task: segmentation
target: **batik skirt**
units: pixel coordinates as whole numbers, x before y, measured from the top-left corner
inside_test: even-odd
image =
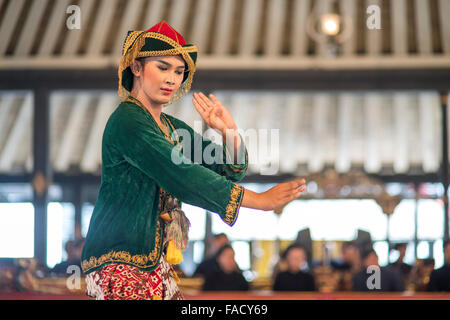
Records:
[[[87,285],[86,294],[90,297],[97,300],[182,300],[184,298],[177,284],[179,279],[175,271],[162,255],[157,268],[151,272],[146,272],[142,271],[136,267],[124,264],[109,264],[96,271],[89,273],[86,277],[86,283]]]

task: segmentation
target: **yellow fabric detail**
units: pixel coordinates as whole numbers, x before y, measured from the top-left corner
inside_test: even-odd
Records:
[[[167,249],[166,261],[170,264],[178,264],[182,262],[183,261],[182,250],[176,247],[174,240],[169,240],[169,243]]]

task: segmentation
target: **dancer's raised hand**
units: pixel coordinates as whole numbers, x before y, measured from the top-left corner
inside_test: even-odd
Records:
[[[196,109],[209,127],[218,130],[222,135],[226,134],[226,130],[233,130],[238,129],[233,119],[231,114],[223,104],[219,100],[219,99],[212,94],[209,95],[209,99],[207,96],[200,92],[201,93],[194,93],[192,101]]]

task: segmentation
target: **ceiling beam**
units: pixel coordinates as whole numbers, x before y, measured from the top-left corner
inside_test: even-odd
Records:
[[[60,31],[64,26],[67,17],[66,10],[70,4],[70,0],[61,0],[55,2],[55,4],[52,8],[52,12],[48,18],[48,22],[44,31],[44,35],[40,44],[38,54],[40,56],[51,56],[56,45]]]
[[[446,91],[450,89],[450,68],[443,68],[439,69],[403,69],[399,70],[385,69],[317,70],[252,70],[232,69],[222,70],[218,69],[200,70],[196,71],[196,76],[192,86],[194,90],[262,90],[378,90],[427,90]],[[10,90],[33,89],[43,87],[54,90],[117,90],[117,70],[113,68],[98,70],[74,69],[50,70],[46,69],[32,70],[0,70],[0,81],[2,90]]]
[[[259,24],[261,19],[262,13],[262,8],[263,2],[260,0],[246,0],[244,1],[242,25],[240,36],[239,47],[239,54],[242,55],[252,56],[255,52],[257,45],[257,39],[259,28],[255,28],[254,26]]]
[[[430,4],[428,0],[415,0],[414,4],[415,8],[416,31],[418,47],[418,52],[422,55],[430,55],[433,53],[432,44],[432,37],[429,36],[432,34],[431,16],[430,11]]]
[[[105,42],[107,39],[109,30],[108,26],[113,23],[114,13],[117,4],[117,0],[102,0],[100,4],[99,10],[102,14],[102,19],[98,19],[95,21],[95,25],[89,38],[89,43],[87,46],[87,50],[86,55],[89,57],[102,55],[102,51],[105,46]]]
[[[218,14],[217,18],[215,34],[212,39],[212,52],[216,55],[225,55],[229,52],[230,46],[230,41],[232,36],[231,31],[231,26],[233,23],[233,14],[234,6],[236,5],[235,0],[229,0],[227,1],[219,1],[218,6]]]
[[[291,45],[291,54],[295,56],[301,56],[306,55],[307,51],[308,43],[308,36],[306,32],[307,19],[309,14],[310,0],[295,0],[293,4],[292,15],[292,25],[290,41]]]
[[[112,49],[112,55],[117,57],[121,57],[123,44],[125,38],[129,30],[136,30],[137,21],[136,18],[141,10],[142,10],[143,2],[142,0],[130,0],[125,2],[126,4],[122,18],[120,22],[119,29],[117,33],[118,37],[116,37]]]
[[[22,142],[23,144],[23,138],[26,133],[26,128],[29,128],[31,124],[33,97],[30,93],[25,96],[19,111],[17,117],[14,122],[14,124],[9,133],[9,135],[3,148],[0,158],[0,171],[7,171],[11,169],[13,164],[14,163],[18,148],[16,147]]]
[[[87,25],[87,22],[93,10],[93,6],[95,2],[90,0],[82,0],[79,4],[81,15],[81,29],[69,29],[62,48],[62,54],[64,55],[71,56],[76,55],[79,47],[82,41],[82,36],[85,29],[84,26]],[[95,45],[90,47],[102,48],[99,40]],[[99,19],[97,20],[103,21],[103,19]]]
[[[29,18],[26,20],[23,31],[19,37],[17,46],[16,46],[14,54],[20,56],[26,56],[30,53],[32,45],[39,27],[39,24],[45,11],[48,0],[36,0],[32,2],[30,10],[31,13]]]
[[[0,43],[0,56],[4,56],[4,55],[8,48],[8,46],[19,17],[24,4],[24,0],[19,0],[17,1],[10,1],[6,10],[5,16],[0,26],[0,33],[2,36],[2,40]]]

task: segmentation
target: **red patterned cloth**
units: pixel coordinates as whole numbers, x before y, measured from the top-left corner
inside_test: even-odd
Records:
[[[179,300],[184,298],[176,283],[178,278],[174,270],[162,257],[158,266],[153,272],[144,272],[137,268],[126,264],[110,264],[105,266],[99,270],[89,273],[86,278],[87,288],[87,295],[94,299],[101,300]]]

